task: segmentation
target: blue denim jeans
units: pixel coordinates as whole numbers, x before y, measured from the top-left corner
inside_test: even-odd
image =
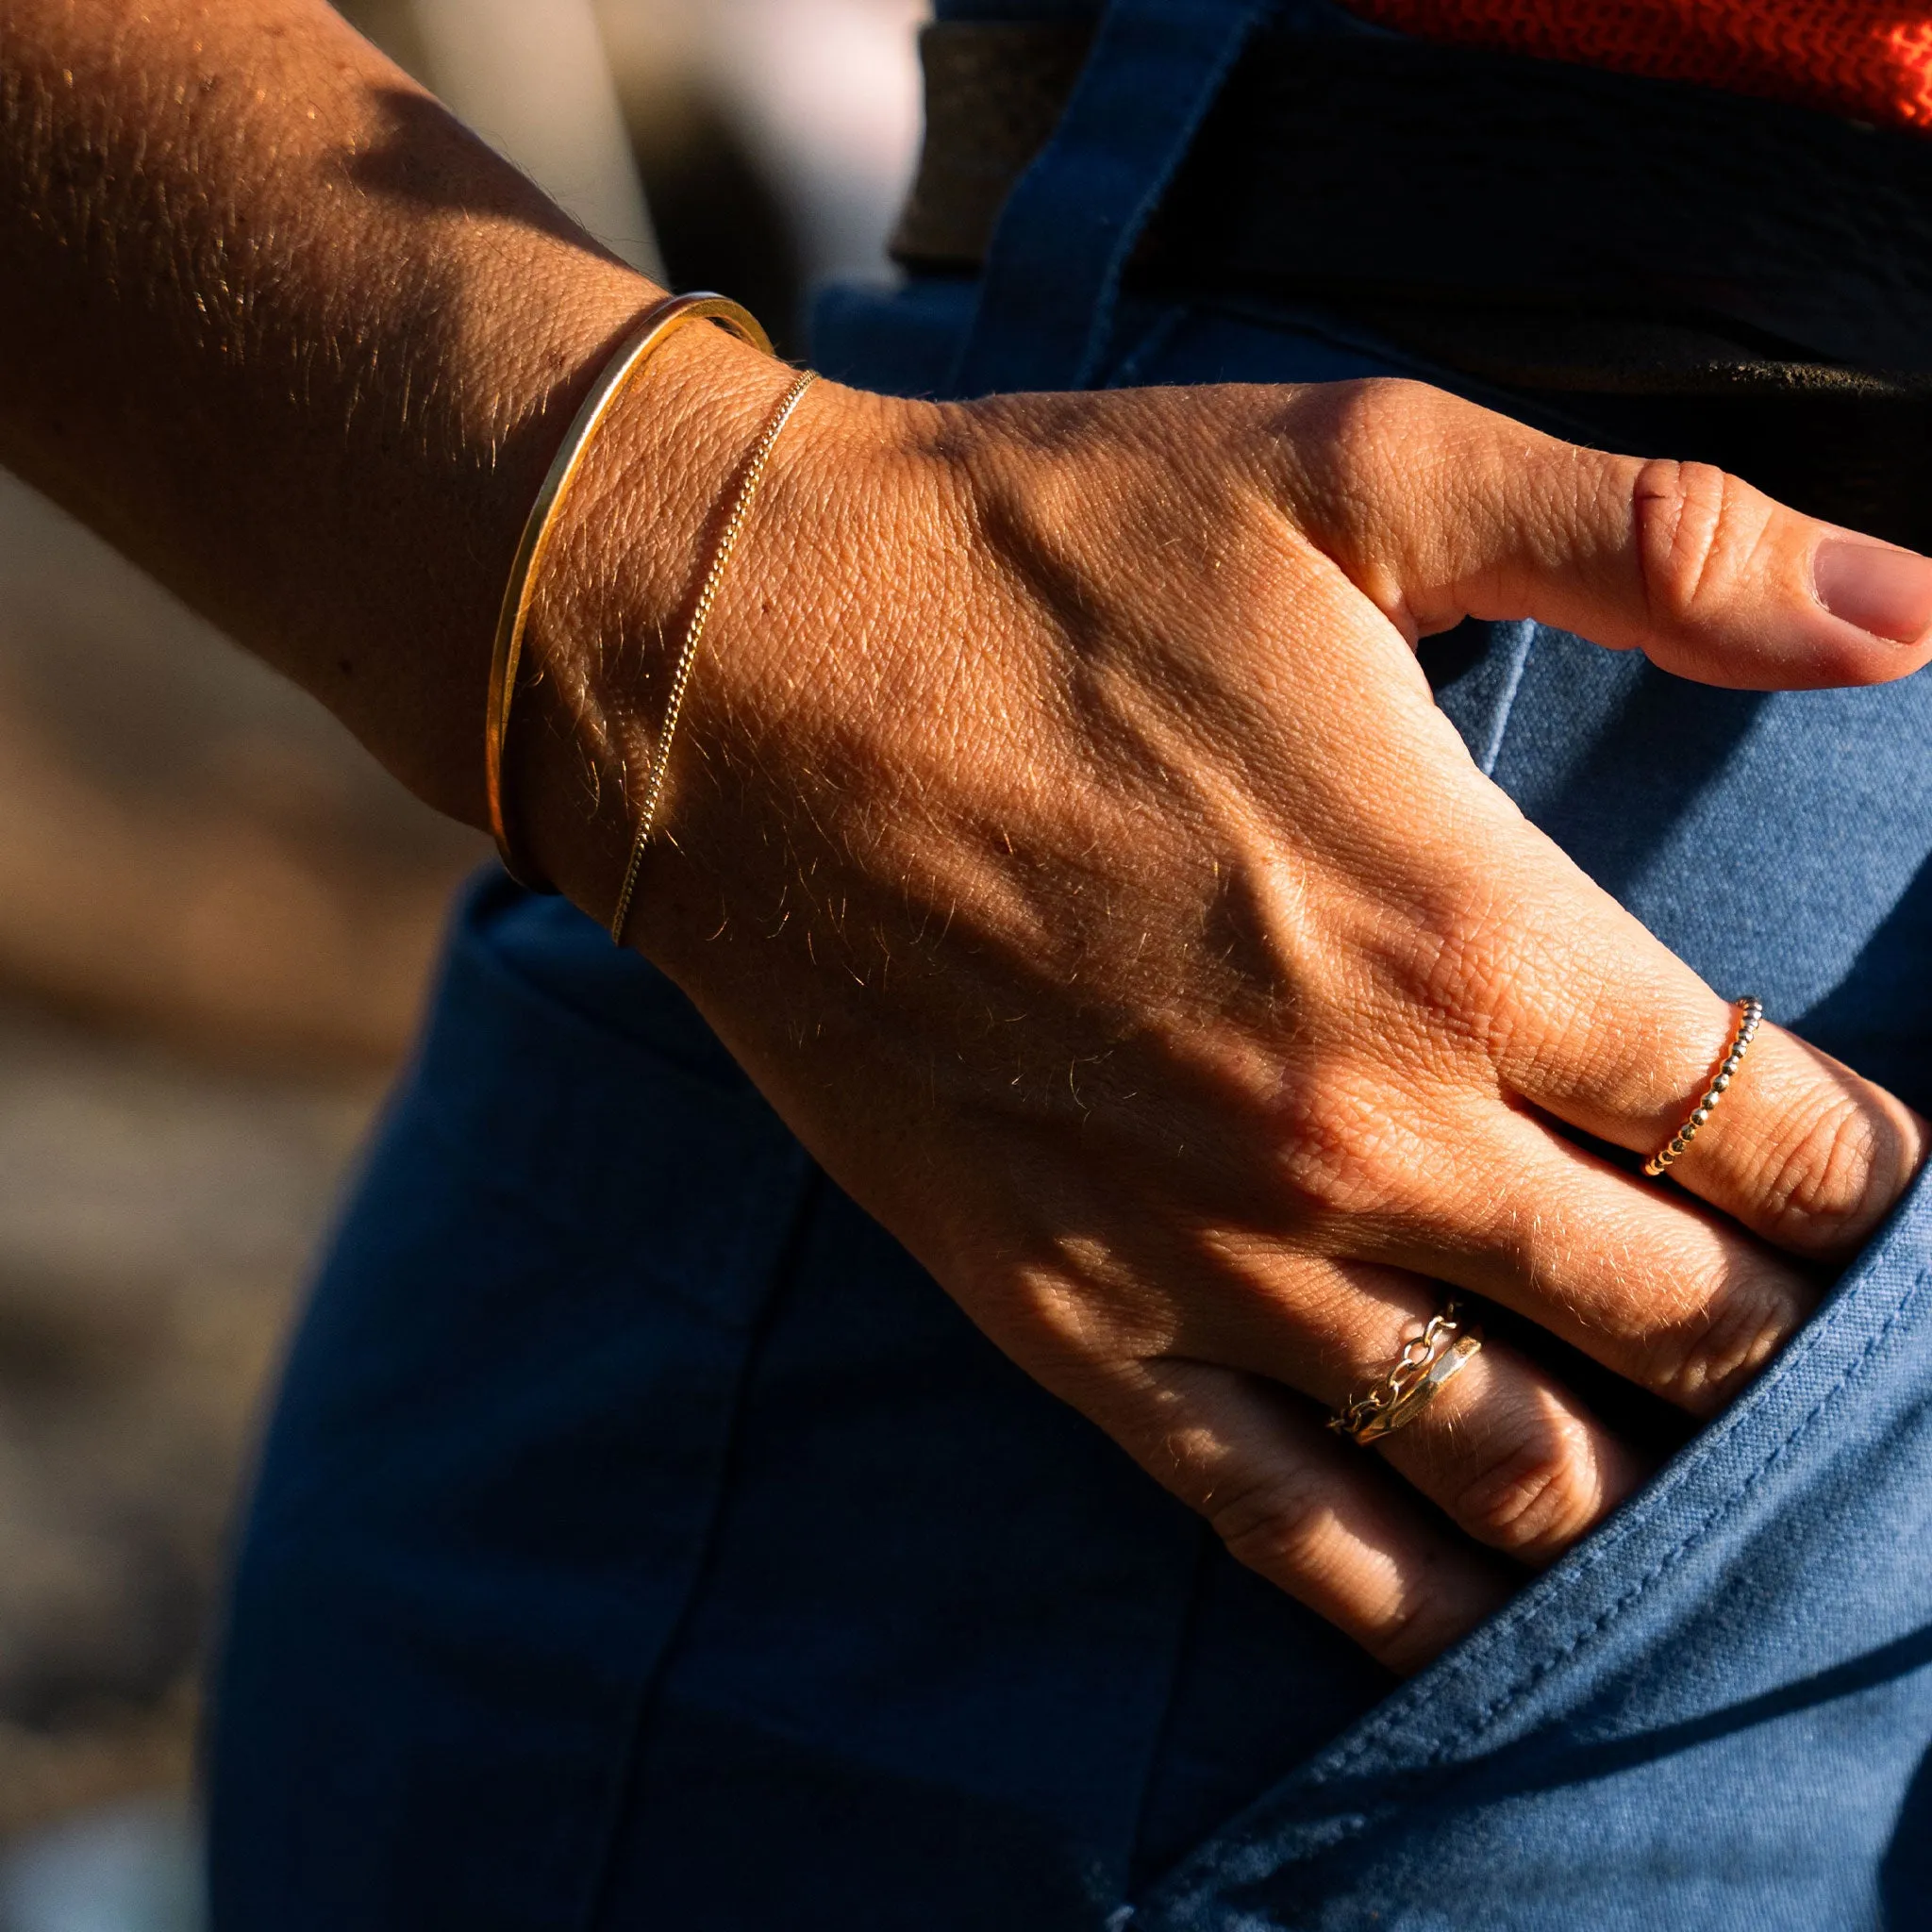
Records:
[[[1611,1520],[1428,1672],[1400,1685],[1248,1572],[1091,1426],[1021,1376],[899,1248],[821,1175],[675,989],[574,911],[488,877],[460,908],[433,1022],[350,1204],[292,1352],[239,1557],[210,1734],[214,1899],[221,1932],[522,1932],[630,1927],[1233,1932],[1263,1927],[1804,1931],[1932,1923],[1932,1202],[1920,1188],[1771,1370]],[[1699,689],[1535,625],[1472,626],[1428,652],[1441,700],[1484,771],[1691,965],[1925,1107],[1932,1102],[1932,682],[1770,697]],[[1096,383],[1316,380],[1407,366],[1325,317],[1089,290],[1054,352]],[[972,286],[928,284],[826,301],[816,358],[830,373],[889,390],[958,389],[1031,353]],[[1226,8],[1203,32],[1194,81],[1209,88]]]

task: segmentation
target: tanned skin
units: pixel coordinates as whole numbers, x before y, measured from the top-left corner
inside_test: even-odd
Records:
[[[684,988],[808,1148],[1014,1357],[1211,1521],[1237,1555],[1401,1670],[1426,1662],[1628,1495],[1647,1463],[1547,1368],[1493,1341],[1416,1424],[1365,1456],[1321,1426],[1457,1286],[1492,1297],[1698,1418],[1712,1414],[1774,1354],[1920,1166],[1926,1126],[1889,1093],[1768,1026],[1721,1111],[1660,1188],[1597,1158],[1573,1131],[1648,1154],[1675,1128],[1728,1034],[1727,1004],[1590,882],[1474,769],[1413,663],[1414,640],[1469,616],[1541,618],[1690,677],[1756,689],[1888,681],[1932,657],[1932,566],[1800,517],[1712,470],[1572,448],[1417,384],[1117,391],[937,406],[815,386],[779,446],[700,659],[631,940]],[[519,527],[575,403],[655,290],[603,251],[317,0],[0,0],[0,457],[329,707],[418,795],[479,824],[489,640]],[[701,326],[659,355],[599,439],[540,589],[510,749],[510,792],[524,840],[572,899],[602,918],[615,894],[677,634],[731,480],[791,372]]]

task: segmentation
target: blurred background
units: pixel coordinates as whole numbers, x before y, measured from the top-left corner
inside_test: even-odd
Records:
[[[0,1932],[192,1932],[201,1924],[192,1791],[198,1683],[234,1508],[289,1321],[374,1110],[412,1038],[451,891],[487,856],[482,841],[415,805],[320,709],[257,666],[49,505],[0,471]],[[924,0],[346,0],[342,11],[625,256],[679,287],[715,287],[745,302],[797,353],[809,289],[825,277],[885,277],[883,246],[919,137],[915,37]]]

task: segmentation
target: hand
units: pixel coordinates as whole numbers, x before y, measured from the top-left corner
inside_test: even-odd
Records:
[[[824,1166],[913,1252],[998,1343],[1211,1521],[1234,1553],[1403,1670],[1432,1657],[1627,1496],[1647,1467],[1550,1369],[1494,1339],[1418,1421],[1367,1454],[1324,1430],[1323,1413],[1374,1379],[1453,1287],[1478,1291],[1698,1418],[1725,1404],[1808,1315],[1818,1274],[1871,1232],[1924,1155],[1926,1124],[1882,1090],[1773,1026],[1668,1185],[1634,1177],[1568,1131],[1648,1154],[1678,1124],[1727,1038],[1729,1007],[1580,872],[1477,773],[1415,666],[1412,642],[1466,616],[1534,616],[1711,682],[1785,687],[1902,676],[1932,656],[1932,567],[1827,530],[1714,472],[1585,452],[1413,384],[1017,397],[946,408],[816,389],[782,442],[699,663],[632,935],[676,977]],[[607,913],[626,843],[625,775],[641,772],[661,705],[666,618],[688,591],[701,523],[668,543],[658,478],[709,463],[711,504],[784,376],[724,344],[687,350],[731,405],[709,441],[640,403],[616,428],[572,523],[573,585],[549,597],[534,641],[553,709],[520,774],[541,855],[580,901]]]
[[[1418,1423],[1365,1456],[1323,1431],[1321,1411],[1372,1379],[1452,1283],[1477,1289],[1699,1416],[1718,1407],[1805,1317],[1814,1272],[1867,1234],[1922,1158],[1924,1125],[1873,1086],[1772,1029],[1670,1187],[1640,1183],[1579,1148],[1565,1127],[1647,1151],[1675,1125],[1725,1034],[1725,1006],[1581,876],[1477,774],[1426,693],[1407,645],[1464,613],[1540,616],[1692,676],[1765,685],[1877,680],[1918,668],[1931,622],[1921,562],[1829,534],[1714,475],[1582,453],[1409,385],[1026,398],[938,409],[819,388],[789,431],[715,617],[673,767],[667,830],[642,878],[636,941],[678,977],[813,1151],[1011,1353],[1213,1521],[1240,1555],[1400,1666],[1419,1664],[1590,1525],[1641,1478],[1642,1461],[1545,1370],[1494,1341]],[[653,295],[314,0],[129,8],[106,0],[15,0],[0,149],[0,453],[329,705],[424,797],[476,820],[487,638],[522,517],[591,371]],[[608,910],[627,842],[625,790],[660,716],[666,654],[728,477],[787,377],[764,361],[685,330],[604,436],[542,596],[511,771],[536,853],[593,912]]]

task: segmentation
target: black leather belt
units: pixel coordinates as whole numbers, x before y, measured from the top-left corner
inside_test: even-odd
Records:
[[[1815,514],[1932,549],[1932,141],[1699,88],[1402,40],[1262,34],[1246,52],[1135,258],[1141,286],[1318,303],[1439,363],[1508,391],[1524,413],[1574,436],[1719,462]],[[1050,135],[1085,57],[1087,29],[1048,25],[944,24],[925,31],[926,142],[892,253],[918,273],[969,273],[978,265],[1009,187]]]

